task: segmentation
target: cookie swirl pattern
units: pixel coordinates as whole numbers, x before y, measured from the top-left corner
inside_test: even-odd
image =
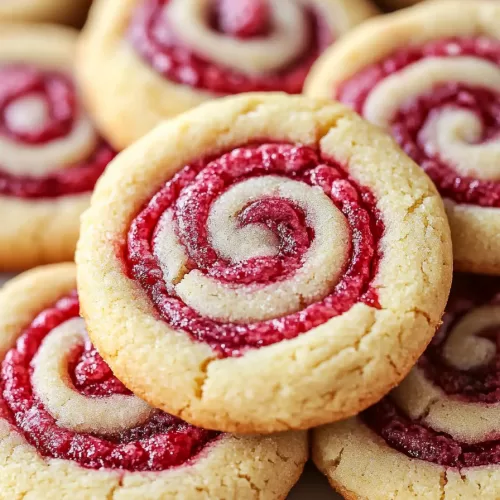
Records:
[[[253,498],[256,489],[271,481],[271,489],[264,492],[271,498],[283,498],[300,474],[308,452],[305,434],[299,434],[265,438],[236,438],[189,425],[181,420],[153,408],[130,392],[113,374],[89,340],[83,319],[79,317],[79,302],[75,290],[75,269],[72,264],[37,269],[19,277],[0,293],[0,344],[2,351],[0,379],[0,468],[3,478],[2,491],[6,496],[33,495],[40,497],[56,493],[61,499],[77,495],[103,498],[110,494],[137,496],[154,499],[160,496],[194,498],[202,491],[208,496],[223,497],[233,496],[235,491],[247,498]],[[284,470],[285,481],[277,484],[269,474],[269,462]],[[26,471],[26,480],[21,480],[22,470]]]
[[[415,497],[427,490],[429,495],[440,491],[443,496],[496,498],[500,489],[500,432],[498,426],[500,414],[500,400],[498,396],[500,384],[498,333],[500,322],[499,281],[495,278],[480,278],[467,275],[456,275],[451,297],[440,329],[424,354],[405,380],[387,397],[357,418],[338,426],[325,427],[316,433],[315,458],[320,467],[340,490],[351,490],[357,498],[374,485],[358,477],[348,480],[345,474],[357,457],[364,455],[367,460],[380,459],[382,468],[397,460],[401,461],[394,482],[389,481],[380,494],[386,497],[395,491],[408,492],[411,487]],[[328,467],[327,461],[344,446],[344,452],[337,468]],[[350,436],[353,442],[352,446],[346,444],[346,436]]]
[[[2,81],[0,92],[0,113],[2,117],[0,125],[0,194],[25,198],[43,198],[63,196],[91,191],[95,183],[114,154],[99,136],[90,119],[81,108],[74,86],[69,76],[61,71],[38,68],[34,65],[11,62],[0,66],[0,77]]]
[[[84,222],[77,258],[81,272],[80,294],[91,337],[108,363],[133,391],[151,403],[202,427],[250,433],[309,427],[326,419],[345,417],[401,379],[436,327],[450,278],[450,252],[447,226],[440,201],[426,175],[404,156],[390,138],[341,105],[294,96],[265,93],[219,99],[163,125],[121,156],[121,167],[107,171]],[[116,332],[122,314],[127,314],[127,328]],[[145,374],[131,373],[124,368],[131,363]],[[134,330],[148,331],[147,335],[136,336]],[[410,348],[400,339],[408,334]],[[411,336],[418,323],[419,335]],[[397,333],[404,323],[405,335]]]
[[[79,217],[88,204],[91,192],[98,178],[115,155],[114,151],[99,134],[85,110],[73,78],[73,64],[77,34],[74,30],[62,27],[13,24],[0,26],[0,213],[3,221],[0,230],[0,269],[8,271],[18,270],[44,263],[72,260],[79,231]]]
[[[229,0],[128,0],[119,5],[110,0],[99,0],[94,7],[81,44],[79,67],[84,90],[96,117],[114,144],[121,148],[143,135],[159,122],[215,97],[253,91],[282,91],[293,94],[300,93],[310,67],[320,54],[340,35],[377,11],[367,0],[245,0],[236,2]],[[129,118],[127,128],[123,127],[124,111]],[[121,71],[128,64],[126,82]]]
[[[207,342],[224,356],[241,356],[250,347],[260,347],[297,336],[348,310],[359,301],[378,307],[377,295],[371,284],[380,254],[377,247],[384,228],[370,191],[357,185],[340,166],[312,148],[278,143],[239,148],[216,158],[185,167],[159,192],[133,222],[128,236],[128,261],[132,275],[143,284],[165,319],[171,326],[189,332],[193,338]]]
[[[500,80],[500,46],[493,20],[500,18],[500,8],[493,2],[479,0],[458,4],[452,2],[430,3],[399,13],[372,25],[325,58],[311,77],[309,88],[311,95],[321,95],[329,88],[330,95],[349,105],[367,119],[391,132],[401,146],[431,177],[446,201],[455,241],[456,263],[461,270],[497,274],[500,268],[496,258],[498,213],[500,206],[498,119]],[[343,58],[354,49],[362,51],[363,44],[381,46],[381,50],[357,63],[343,67]],[[431,20],[438,18],[444,21],[440,24]],[[409,26],[406,34],[402,26]]]

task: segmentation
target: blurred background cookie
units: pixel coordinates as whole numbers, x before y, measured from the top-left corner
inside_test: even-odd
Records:
[[[313,431],[313,458],[318,467],[325,473],[333,486],[347,498],[381,500],[389,498],[459,498],[497,500],[500,489],[500,355],[500,279],[465,275],[456,275],[442,326],[426,351],[405,381],[387,397],[357,417],[340,423],[323,427]]]
[[[79,216],[88,205],[91,192],[98,178],[115,153],[100,136],[81,104],[79,92],[73,78],[73,69],[77,32],[70,28],[45,25],[5,25],[0,25],[0,220],[0,271],[20,270],[44,263],[72,260],[79,232]]]
[[[332,42],[352,27],[377,11],[367,0],[244,0],[240,1],[170,0],[97,0],[94,4],[80,44],[78,68],[84,93],[91,111],[112,144],[119,148],[126,146],[143,135],[161,121],[215,97],[251,91],[284,91],[290,93],[300,93],[306,76],[313,62]]]
[[[487,0],[444,0],[430,2],[371,21],[348,35],[319,60],[308,81],[307,92],[310,96],[335,98],[349,105],[370,121],[390,131],[402,147],[431,177],[444,199],[452,232],[456,268],[465,271],[500,275],[500,113],[500,36],[498,28],[500,21],[500,4]]]

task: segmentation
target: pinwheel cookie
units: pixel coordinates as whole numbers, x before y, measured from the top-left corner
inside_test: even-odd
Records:
[[[456,266],[461,270],[500,275],[500,112],[500,43],[498,27],[500,22],[500,3],[487,0],[451,1],[429,2],[371,23],[349,35],[321,60],[311,74],[306,90],[310,96],[329,96],[348,104],[367,119],[391,131],[404,150],[430,175],[444,199],[451,226]]]
[[[333,40],[376,11],[367,0],[190,0],[98,0],[93,8],[81,42],[79,68],[83,89],[94,116],[114,145],[120,149],[143,135],[161,121],[217,96],[254,91],[285,91],[289,93],[300,93],[306,76],[313,62]]]
[[[102,179],[85,216],[77,257],[82,308],[94,343],[121,381],[148,402],[203,427],[244,432],[265,432],[308,427],[351,415],[380,398],[408,372],[434,333],[445,305],[451,276],[451,253],[449,230],[441,201],[428,177],[396,147],[392,139],[339,104],[271,93],[227,98],[204,105],[160,127],[127,150]]]
[[[316,464],[328,477],[330,481],[346,498],[395,499],[474,499],[495,500],[500,497],[500,357],[499,349],[500,305],[500,279],[457,274],[442,327],[416,366],[400,386],[380,402],[357,417],[344,422],[319,428],[313,432],[313,457]]]
[[[0,3],[0,22],[58,22],[72,24],[77,24],[82,23],[92,0],[2,0]]]
[[[191,499],[204,498],[283,499],[297,479],[307,458],[306,433],[289,433],[266,437],[237,437],[193,427],[172,416],[152,408],[131,393],[117,380],[89,341],[83,320],[79,316],[78,298],[75,291],[75,269],[71,263],[35,269],[14,280],[0,292],[0,353],[1,359],[0,430],[0,470],[2,498],[96,498]]]
[[[0,25],[0,270],[12,270],[30,267],[41,263],[65,260],[72,260],[79,230],[79,216],[89,203],[89,195],[97,179],[114,156],[114,152],[100,137],[81,105],[77,90],[72,79],[72,67],[77,33],[69,28],[35,25]]]

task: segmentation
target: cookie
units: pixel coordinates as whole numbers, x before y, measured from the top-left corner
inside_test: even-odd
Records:
[[[446,303],[451,277],[451,250],[448,227],[442,203],[428,177],[401,152],[391,138],[338,103],[270,93],[225,98],[204,105],[162,125],[120,155],[100,181],[89,210],[84,216],[77,258],[82,309],[95,345],[120,379],[145,401],[206,428],[247,433],[306,428],[352,415],[377,400],[404,377],[432,337]]]
[[[283,499],[299,477],[307,457],[307,436],[302,432],[263,437],[245,437],[228,435],[191,426],[172,416],[152,408],[133,394],[117,379],[89,341],[83,319],[79,317],[78,297],[75,290],[75,269],[73,264],[60,264],[35,269],[22,275],[6,285],[0,293],[0,346],[2,391],[0,395],[0,459],[1,489],[3,498],[126,498],[161,499],[174,498],[193,499],[204,498]]]
[[[444,198],[452,232],[456,268],[463,271],[492,274],[500,274],[500,148],[497,134],[500,129],[498,109],[500,102],[500,44],[498,26],[500,19],[500,4],[488,0],[429,2],[375,21],[354,32],[324,56],[312,72],[306,89],[310,96],[334,98],[348,104],[364,117],[390,131],[404,149],[430,176]]]
[[[325,426],[313,431],[313,457],[316,464],[334,486],[348,499],[433,499],[440,498],[497,500],[500,496],[500,353],[498,348],[500,319],[500,278],[456,275],[449,303],[443,319],[443,325],[418,363],[401,385],[388,396],[359,416],[341,423]]]
[[[77,36],[77,32],[69,28],[37,25],[0,25],[0,221],[0,271],[25,269],[40,264],[73,259],[79,228],[79,216],[89,204],[90,194],[96,181],[115,154],[111,147],[102,139],[81,104],[79,95],[71,75]]]
[[[208,2],[204,0],[100,0],[95,3],[81,41],[78,66],[84,93],[94,116],[111,142],[118,148],[123,148],[143,135],[160,122],[216,97],[251,91],[283,91],[300,94],[306,76],[313,62],[333,40],[376,11],[367,0],[249,0]]]
[[[3,0],[0,4],[0,22],[41,22],[75,24],[79,24],[83,21],[91,3],[91,0]]]

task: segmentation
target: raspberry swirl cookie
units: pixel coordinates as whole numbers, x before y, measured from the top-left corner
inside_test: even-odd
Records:
[[[445,305],[452,272],[449,230],[441,201],[428,177],[395,146],[392,139],[341,105],[282,94],[251,94],[213,101],[160,126],[123,153],[102,178],[85,217],[77,257],[82,308],[92,340],[121,381],[148,402],[203,427],[244,432],[263,432],[306,427],[351,415],[380,398],[406,374],[432,337]]]
[[[378,125],[390,130],[401,146],[432,178],[445,201],[453,237],[455,263],[459,270],[500,275],[500,44],[498,28],[500,21],[500,3],[488,0],[451,1],[429,2],[371,23],[350,35],[326,55],[311,74],[307,91],[310,96],[329,96],[348,104],[363,116]]]
[[[394,499],[423,498],[452,498],[496,500],[500,494],[500,279],[468,275],[456,275],[450,300],[443,318],[443,325],[421,359],[401,385],[381,401],[354,419],[317,429],[313,435],[313,458],[318,466],[346,498]]]
[[[89,341],[84,322],[79,316],[78,298],[75,289],[75,268],[71,263],[35,269],[14,280],[0,292],[0,467],[2,498],[141,498],[155,500],[161,498],[252,498],[283,499],[297,480],[307,458],[307,441],[305,433],[290,433],[265,437],[236,437],[194,427],[172,416],[152,408],[125,388],[113,374]]]
[[[74,24],[79,24],[83,21],[92,0],[2,0],[0,3],[0,22],[46,22]]]
[[[86,97],[96,119],[116,147],[123,148],[147,132],[163,119],[171,117],[215,97],[253,91],[283,91],[294,94],[301,92],[305,78],[313,62],[337,37],[376,11],[368,0],[120,0],[98,0],[93,8],[82,39],[79,61],[79,70]]]
[[[46,262],[72,260],[79,230],[79,216],[89,203],[89,195],[96,181],[115,153],[99,135],[81,105],[78,92],[72,79],[72,67],[77,33],[69,28],[29,25],[1,25],[0,30],[0,220],[0,270],[22,269]]]

